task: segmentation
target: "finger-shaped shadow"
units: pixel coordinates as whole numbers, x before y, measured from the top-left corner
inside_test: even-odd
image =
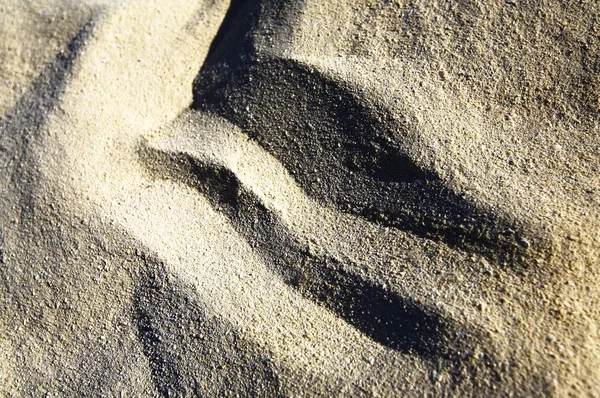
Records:
[[[451,364],[448,368],[455,372],[464,367],[476,341],[482,339],[478,332],[445,316],[437,310],[417,300],[400,295],[352,272],[344,262],[329,254],[315,254],[281,221],[276,213],[265,206],[251,188],[244,185],[232,171],[221,165],[206,163],[199,159],[183,153],[169,153],[144,147],[140,152],[142,161],[154,176],[180,181],[195,188],[209,199],[215,208],[227,216],[236,229],[262,256],[275,272],[279,274],[285,282],[307,298],[319,303],[330,310],[378,343],[405,354],[412,354],[433,362]]]
[[[346,89],[328,78],[295,62],[286,60],[272,60],[252,67],[231,77],[230,85],[197,98],[196,107],[216,114],[243,128],[248,134],[284,164],[302,188],[311,196],[323,202],[334,204],[341,211],[361,216],[373,222],[410,232],[418,236],[442,241],[450,246],[483,255],[497,264],[511,264],[518,267],[518,259],[525,254],[527,244],[520,236],[518,226],[502,215],[484,211],[452,190],[434,173],[416,164],[395,141],[392,128],[406,131],[409,127],[383,113],[385,121],[375,115]],[[285,94],[290,100],[281,98],[281,92]],[[407,131],[400,135],[409,136]]]
[[[91,32],[95,22],[95,17],[91,17],[70,42],[66,49],[57,55],[52,63],[47,66],[26,91],[13,108],[9,109],[0,119],[0,167],[12,169],[12,178],[19,178],[17,185],[21,190],[22,212],[21,217],[34,217],[31,213],[33,199],[36,189],[32,187],[26,188],[30,184],[34,185],[32,172],[36,168],[29,167],[34,159],[28,158],[28,145],[38,137],[46,120],[55,109],[67,85],[69,76],[72,72],[76,61],[80,54],[85,43]],[[1,159],[6,155],[7,159]]]
[[[406,149],[418,134],[414,127],[406,122],[405,115],[396,115],[366,98],[350,83],[336,80],[316,67],[270,54],[263,43],[271,34],[262,28],[262,19],[274,18],[273,13],[286,17],[290,8],[283,2],[271,1],[247,2],[239,1],[239,7],[231,9],[195,82],[193,108],[215,113],[241,128],[284,165],[307,194],[342,211],[363,217],[368,220],[442,242],[468,252],[475,252],[488,258],[493,264],[508,264],[518,268],[530,244],[521,237],[524,226],[498,212],[482,209],[455,191],[432,170],[412,159]],[[261,3],[268,3],[270,7],[261,7]],[[277,39],[283,40],[281,32]]]
[[[74,38],[70,41],[66,49],[58,54],[52,63],[47,66],[21,97],[14,107],[7,111],[5,115],[0,118],[0,133],[3,139],[17,139],[23,141],[31,140],[33,134],[39,133],[41,127],[57,104],[66,87],[69,75],[72,71],[76,61],[94,26],[95,20],[93,16],[78,32]]]
[[[133,316],[144,354],[147,358],[156,390],[164,397],[178,396],[220,396],[232,394],[252,396],[263,396],[276,397],[281,396],[279,376],[271,361],[254,347],[243,340],[236,332],[215,334],[215,330],[231,330],[230,326],[216,317],[208,315],[193,298],[193,293],[176,277],[170,276],[160,261],[150,256],[144,257],[146,267],[142,270],[134,296],[133,307]],[[216,349],[221,355],[214,355]],[[184,350],[176,349],[185,346]]]

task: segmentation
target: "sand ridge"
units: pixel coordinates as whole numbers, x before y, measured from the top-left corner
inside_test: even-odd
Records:
[[[598,6],[591,1],[569,6],[557,1],[486,3],[259,1],[154,1],[61,3],[50,1],[38,6],[8,0],[0,6],[10,18],[0,32],[3,90],[0,96],[0,254],[2,290],[0,325],[0,395],[234,396],[577,395],[597,395],[599,360],[597,262],[600,248],[598,158]]]

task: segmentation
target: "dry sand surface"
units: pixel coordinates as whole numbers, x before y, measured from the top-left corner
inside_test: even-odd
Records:
[[[130,0],[0,0],[0,397],[269,396],[600,396],[600,4],[595,0],[436,1],[414,0]]]

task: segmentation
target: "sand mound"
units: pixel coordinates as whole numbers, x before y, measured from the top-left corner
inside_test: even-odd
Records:
[[[599,294],[600,216],[600,7],[591,1],[566,6],[560,2],[442,2],[190,1],[72,2],[47,1],[42,5],[7,0],[1,3],[0,173],[0,394],[11,396],[119,395],[124,396],[327,396],[600,394]]]

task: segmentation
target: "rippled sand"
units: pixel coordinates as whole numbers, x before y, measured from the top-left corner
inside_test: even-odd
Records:
[[[461,396],[600,395],[599,276],[600,260],[600,6],[593,0],[569,4],[557,0],[491,2],[234,0],[230,1],[34,1],[0,0],[0,396],[361,396],[454,395]]]

